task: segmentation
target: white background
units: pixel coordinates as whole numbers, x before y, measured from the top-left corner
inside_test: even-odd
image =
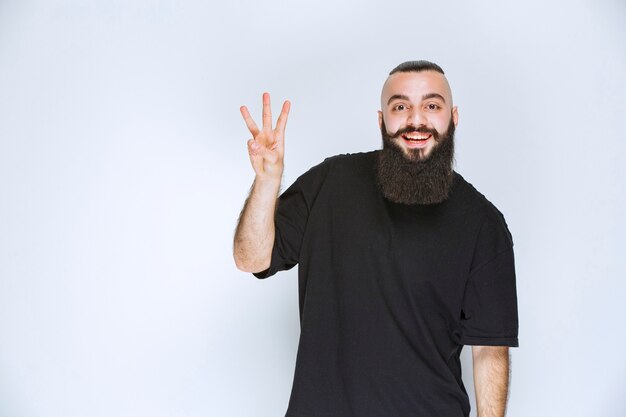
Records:
[[[623,121],[626,114],[626,4],[621,1],[518,1],[468,2],[296,1],[76,0],[0,0],[0,417],[243,416],[283,416],[291,386],[299,328],[295,269],[262,282],[236,269],[231,256],[233,228],[253,178],[245,144],[249,136],[238,110],[245,103],[259,120],[262,91],[271,91],[276,115],[284,98],[293,101],[287,132],[285,186],[328,155],[379,149],[380,137],[376,119],[381,85],[392,68],[404,60],[427,59],[440,63],[448,75],[461,118],[457,133],[457,169],[504,213],[515,240],[520,321],[520,348],[512,350],[512,382],[508,416],[623,417],[626,413],[625,250],[626,212]],[[467,387],[472,388],[468,347],[463,354]]]

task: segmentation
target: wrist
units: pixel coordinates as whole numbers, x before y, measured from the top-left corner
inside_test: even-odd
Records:
[[[277,176],[259,175],[257,174],[254,180],[253,187],[265,195],[272,195],[275,197],[277,196],[280,188],[281,182],[281,176],[275,177]]]

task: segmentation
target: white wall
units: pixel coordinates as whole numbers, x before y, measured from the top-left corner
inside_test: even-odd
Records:
[[[271,91],[277,114],[279,102],[288,97],[293,104],[287,132],[285,185],[328,155],[376,149],[381,145],[376,117],[380,89],[389,69],[408,59],[432,59],[446,69],[459,109],[457,168],[505,213],[516,244],[521,348],[513,350],[513,377],[508,416],[626,416],[624,301],[626,297],[624,155],[623,119],[626,112],[626,5],[621,1],[428,2],[336,1],[237,1],[217,3],[179,0],[1,0],[0,5],[0,416],[22,417],[145,416],[283,416],[289,396],[299,329],[295,269],[262,282],[236,270],[231,257],[232,231],[253,177],[244,145],[249,136],[237,108],[246,103],[259,118],[261,92]],[[470,359],[465,349],[466,380],[471,387]]]

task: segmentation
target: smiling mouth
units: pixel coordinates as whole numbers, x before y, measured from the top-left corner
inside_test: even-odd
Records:
[[[432,137],[432,135],[427,133],[414,132],[410,132],[402,135],[401,136],[404,140],[415,143],[422,143],[426,141]]]

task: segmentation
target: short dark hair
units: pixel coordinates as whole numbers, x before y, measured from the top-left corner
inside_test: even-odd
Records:
[[[416,61],[407,61],[402,63],[394,68],[389,74],[390,75],[399,72],[409,72],[434,71],[438,72],[445,75],[443,69],[438,65],[432,62],[424,60],[418,60]]]

